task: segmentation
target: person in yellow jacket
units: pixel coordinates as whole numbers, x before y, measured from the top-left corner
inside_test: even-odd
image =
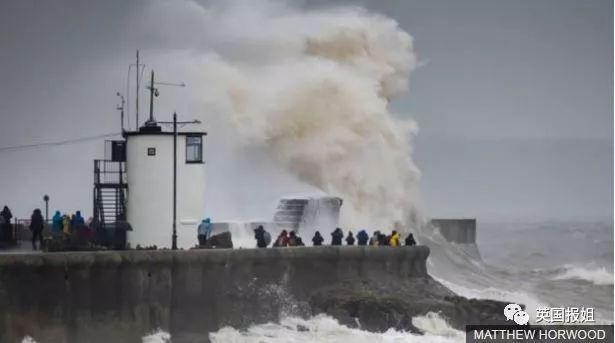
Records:
[[[400,246],[400,237],[399,232],[398,234],[396,230],[392,231],[392,234],[389,241],[389,245],[392,246]]]
[[[62,219],[62,231],[65,233],[63,234],[69,235],[70,233],[70,219],[68,215],[64,215]]]

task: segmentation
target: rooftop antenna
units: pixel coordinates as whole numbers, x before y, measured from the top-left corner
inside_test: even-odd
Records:
[[[154,96],[158,97],[159,93],[158,89],[154,87],[154,72],[152,69],[151,74],[150,85],[148,88],[150,91],[150,111],[149,119],[146,121],[145,126],[149,126],[148,127],[157,125],[153,115],[153,102]]]
[[[124,112],[125,100],[123,95],[119,92],[116,93],[116,94],[121,100],[121,105],[119,105],[115,108],[120,111],[121,115],[121,131],[124,132]]]
[[[150,106],[149,113],[150,111],[149,119],[145,123],[145,127],[158,127],[156,120],[154,118],[154,97],[158,97],[160,93],[159,92],[158,88],[155,87],[155,85],[173,86],[180,87],[186,87],[185,83],[155,82],[155,74],[153,69],[151,72],[150,84],[147,88],[150,92]]]
[[[137,48],[136,55],[136,99],[135,103],[136,111],[136,123],[135,130],[138,130],[139,126],[139,92],[140,84],[139,73],[140,69],[139,60],[139,51]]]

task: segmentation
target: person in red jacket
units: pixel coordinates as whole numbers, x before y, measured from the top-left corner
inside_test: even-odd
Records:
[[[274,247],[287,247],[289,244],[289,239],[288,234],[286,230],[282,230],[282,231],[276,240],[276,241],[273,246]]]

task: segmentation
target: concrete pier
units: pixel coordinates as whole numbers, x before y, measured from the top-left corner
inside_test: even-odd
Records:
[[[431,225],[437,227],[444,238],[451,242],[469,244],[476,244],[476,219],[472,218],[473,219],[433,219],[430,221]]]
[[[282,314],[309,315],[311,310],[309,300],[317,292],[343,284],[364,284],[370,280],[401,285],[407,280],[423,280],[422,285],[431,282],[425,266],[429,251],[426,246],[392,248],[348,247],[321,247],[299,248],[174,251],[122,251],[0,255],[0,342],[18,342],[27,334],[42,342],[139,342],[142,336],[158,328],[171,332],[175,342],[190,341],[192,337],[207,337],[207,333],[228,325],[243,327],[272,320],[277,321]]]

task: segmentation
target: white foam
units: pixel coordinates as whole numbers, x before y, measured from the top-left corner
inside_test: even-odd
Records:
[[[488,287],[479,289],[466,287],[441,279],[436,279],[442,284],[455,293],[470,299],[487,299],[505,302],[513,302],[525,305],[526,306],[525,311],[532,314],[536,313],[536,308],[548,307],[549,305],[533,296],[527,293],[520,291],[514,291],[501,289],[493,287]],[[534,322],[535,318],[530,315],[530,322]],[[502,313],[502,318],[504,319],[503,311]]]
[[[170,343],[171,341],[171,335],[167,332],[164,331],[160,329],[159,329],[154,332],[150,334],[143,337],[142,338],[142,343]]]
[[[414,317],[412,320],[412,324],[427,334],[435,335],[455,339],[463,340],[465,336],[462,332],[451,327],[446,321],[436,313],[430,312],[426,314],[427,315]]]
[[[425,316],[413,318],[413,324],[424,331],[424,335],[416,334],[390,329],[382,333],[374,333],[341,325],[337,320],[325,315],[318,315],[308,319],[304,319],[293,317],[286,317],[278,323],[270,323],[252,326],[246,330],[241,331],[231,327],[225,327],[215,333],[211,333],[209,337],[212,342],[224,342],[247,343],[266,342],[270,343],[283,342],[296,342],[300,343],[315,342],[351,342],[355,343],[390,342],[464,342],[464,336],[462,332],[452,329],[444,320],[434,313],[430,313]]]
[[[570,265],[566,265],[564,271],[558,275],[553,278],[553,280],[561,280],[570,279],[583,280],[592,283],[596,285],[614,285],[614,275],[612,271],[608,271],[605,267],[588,268],[577,266]]]

